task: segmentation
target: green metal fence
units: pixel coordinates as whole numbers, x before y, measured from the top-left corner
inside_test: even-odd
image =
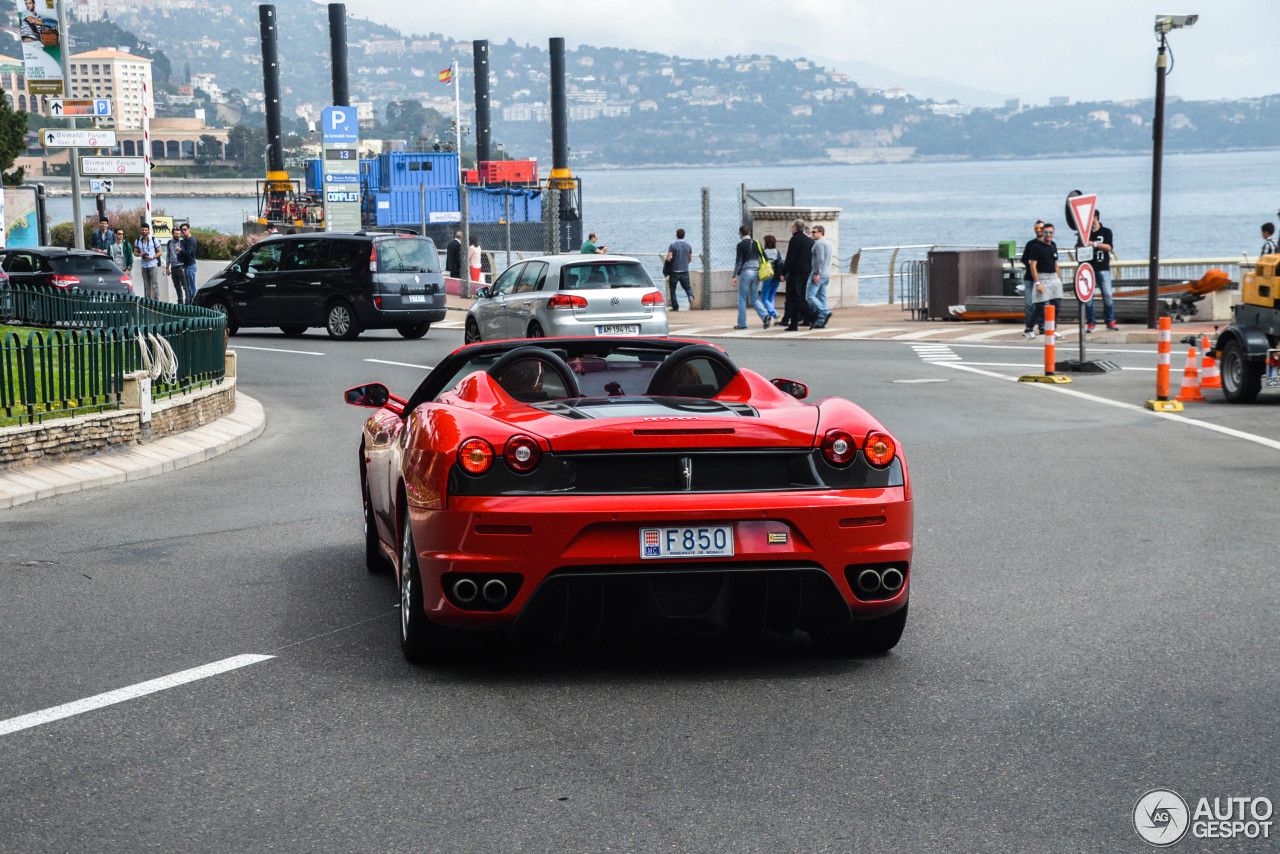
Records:
[[[27,286],[0,286],[0,322],[50,327],[46,330],[36,329],[24,336],[12,331],[0,342],[0,423],[36,422],[51,417],[119,407],[125,374],[144,368],[143,341],[152,351],[151,336],[165,340],[176,358],[176,370],[153,381],[152,397],[164,398],[200,385],[221,381],[225,375],[225,317],[210,310],[133,297],[83,292],[53,292]]]

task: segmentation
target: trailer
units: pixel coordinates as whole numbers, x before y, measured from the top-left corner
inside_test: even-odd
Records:
[[[1233,307],[1233,322],[1220,331],[1215,346],[1216,355],[1220,362],[1221,384],[1227,400],[1233,403],[1251,403],[1263,389],[1280,389],[1280,264],[1280,255],[1265,255],[1260,257],[1253,272],[1243,274],[1241,285],[1241,303]]]

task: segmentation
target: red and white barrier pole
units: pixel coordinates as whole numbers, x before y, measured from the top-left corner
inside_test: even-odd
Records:
[[[1171,318],[1162,316],[1158,322],[1158,333],[1156,393],[1156,399],[1146,401],[1146,408],[1156,411],[1183,411],[1183,405],[1178,401],[1170,399],[1171,343]]]
[[[1044,309],[1045,314],[1044,327],[1045,332],[1044,363],[1044,372],[1046,376],[1053,376],[1056,363],[1055,350],[1056,328],[1056,309],[1052,304],[1046,302]]]

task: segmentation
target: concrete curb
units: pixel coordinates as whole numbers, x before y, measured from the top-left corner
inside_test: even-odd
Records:
[[[145,444],[64,463],[16,468],[0,471],[0,510],[59,495],[156,476],[208,460],[246,444],[261,435],[266,425],[265,411],[258,401],[237,390],[235,408],[230,414],[197,428]]]

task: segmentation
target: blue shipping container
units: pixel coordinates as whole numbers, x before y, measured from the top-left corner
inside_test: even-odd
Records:
[[[390,220],[385,224],[379,218],[379,224],[417,226],[423,222],[422,207],[422,192],[417,188],[397,190],[378,194],[379,200],[385,198],[388,204]],[[430,224],[432,213],[458,213],[458,195],[456,189],[426,189],[427,219]]]
[[[321,160],[317,158],[306,160],[304,165],[305,183],[305,193],[314,195],[322,192],[322,177]]]
[[[458,156],[454,153],[418,152],[393,152],[379,155],[379,191],[390,191],[408,189],[418,189],[422,183],[429,189],[438,188],[456,188],[458,184]]]
[[[522,191],[511,194],[491,191],[481,188],[468,188],[468,217],[471,222],[494,223],[502,222],[506,217],[507,201],[510,197],[510,214],[512,222],[540,222],[542,217],[540,192],[536,190]]]

